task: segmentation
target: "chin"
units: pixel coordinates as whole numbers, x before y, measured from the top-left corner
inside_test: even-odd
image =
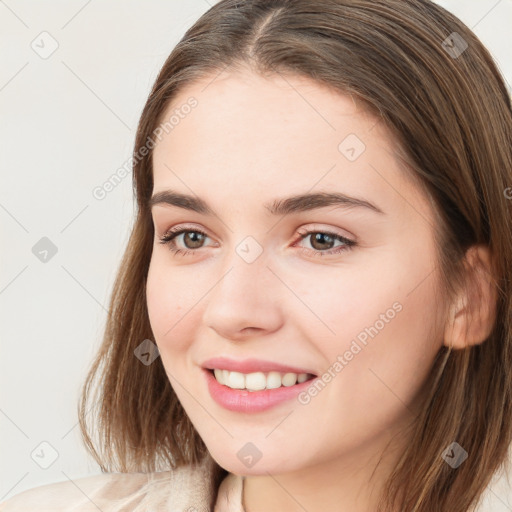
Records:
[[[268,474],[277,474],[292,471],[296,469],[283,464],[283,459],[286,459],[286,455],[279,450],[275,450],[279,453],[273,453],[266,456],[249,442],[245,443],[238,443],[236,450],[233,450],[232,454],[228,454],[225,445],[214,449],[208,448],[209,452],[217,464],[229,472],[234,474],[248,476],[268,476]]]

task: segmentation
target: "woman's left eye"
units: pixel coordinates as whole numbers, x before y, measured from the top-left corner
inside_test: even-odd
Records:
[[[352,249],[356,244],[356,242],[336,233],[319,230],[312,230],[301,233],[300,241],[310,237],[309,243],[313,248],[313,252],[312,254],[320,256],[336,254]],[[334,249],[331,248],[335,241],[342,243]],[[327,251],[318,250],[318,247],[325,248],[325,244],[329,246]],[[302,248],[302,250],[311,251],[310,249]]]
[[[300,233],[300,237],[299,242],[310,237],[310,244],[314,249],[302,247],[301,250],[304,250],[311,254],[321,256],[335,254],[352,249],[356,242],[336,233],[319,230],[312,230]],[[170,250],[175,254],[180,254],[184,255],[194,253],[198,249],[205,238],[209,238],[207,234],[199,229],[179,228],[177,229],[172,229],[160,238],[160,243],[168,245]],[[185,249],[178,248],[175,240],[183,235],[182,241],[185,245]],[[342,244],[333,248],[333,244],[337,241]]]

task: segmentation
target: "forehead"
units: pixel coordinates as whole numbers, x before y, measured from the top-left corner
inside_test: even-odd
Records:
[[[337,190],[374,199],[377,204],[392,203],[407,196],[416,203],[426,199],[402,168],[395,154],[396,143],[380,121],[367,111],[351,97],[304,77],[277,75],[263,77],[248,70],[210,75],[185,87],[175,96],[162,117],[162,124],[174,116],[173,128],[156,144],[153,155],[154,192],[170,188],[209,197],[214,189],[219,201],[235,201],[241,196],[263,202],[264,196],[272,197],[310,190]],[[196,106],[183,108],[193,98]],[[424,203],[425,215],[429,206]]]
[[[277,75],[265,77],[248,71],[224,72],[219,75],[208,76],[185,87],[173,99],[162,118],[163,123],[179,112],[192,96],[198,104],[187,114],[180,116],[179,122],[155,151],[157,158],[162,151],[183,149],[189,158],[203,158],[208,151],[217,160],[235,159],[242,155],[247,162],[250,158],[255,164],[268,157],[287,161],[327,152],[324,157],[339,158],[338,144],[348,132],[358,135],[360,139],[368,138],[366,132],[376,124],[376,120],[368,115],[351,97],[343,95],[306,78]],[[184,138],[195,144],[194,151],[182,146]]]

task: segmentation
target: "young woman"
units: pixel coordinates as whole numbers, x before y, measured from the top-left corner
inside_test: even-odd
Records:
[[[133,159],[137,217],[114,287],[104,341],[86,382],[80,408],[81,427],[88,447],[106,474],[24,491],[0,507],[3,512],[28,509],[127,511],[155,510],[400,512],[471,511],[480,506],[485,488],[507,462],[512,433],[512,110],[505,84],[486,48],[460,20],[432,2],[411,0],[221,0],[196,22],[167,59],[150,94],[140,120]]]

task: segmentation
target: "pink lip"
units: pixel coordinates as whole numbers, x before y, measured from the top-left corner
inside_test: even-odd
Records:
[[[204,361],[201,366],[207,369],[223,369],[231,371],[236,371],[242,373],[265,372],[276,371],[282,373],[297,373],[295,374],[308,373],[314,375],[316,374],[310,370],[281,364],[252,358],[239,361],[223,357],[216,357]]]
[[[210,394],[215,402],[227,409],[235,412],[254,413],[264,411],[294,398],[308,387],[315,380],[313,378],[302,383],[287,387],[283,386],[275,389],[268,389],[257,391],[249,391],[245,389],[232,389],[219,383],[214,376],[213,371],[203,368],[202,371],[204,373]]]

